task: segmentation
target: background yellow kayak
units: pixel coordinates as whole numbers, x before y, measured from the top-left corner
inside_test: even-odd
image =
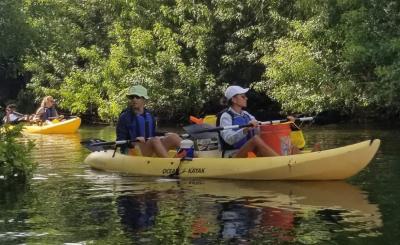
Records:
[[[23,132],[31,133],[52,134],[58,134],[75,133],[79,128],[81,123],[81,119],[79,117],[75,117],[70,119],[45,125],[40,126],[38,125],[30,125],[24,126]]]

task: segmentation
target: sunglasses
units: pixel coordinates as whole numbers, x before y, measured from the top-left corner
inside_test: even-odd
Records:
[[[130,100],[135,99],[141,99],[145,98],[137,95],[130,95],[126,97]]]

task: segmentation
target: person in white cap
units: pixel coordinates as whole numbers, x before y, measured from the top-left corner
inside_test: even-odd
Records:
[[[219,119],[219,126],[223,127],[235,125],[242,125],[251,124],[254,126],[237,129],[223,130],[220,134],[220,142],[223,154],[223,157],[247,157],[248,152],[254,152],[258,156],[277,156],[278,154],[262,140],[260,136],[255,133],[255,127],[258,126],[258,122],[255,117],[243,109],[247,106],[247,98],[246,94],[250,88],[243,88],[239,86],[229,86],[225,92],[225,96],[228,101],[229,108],[222,113]]]
[[[126,154],[133,155],[153,156],[154,154],[159,157],[168,157],[168,149],[175,149],[179,146],[182,139],[175,133],[168,133],[161,137],[156,137],[156,123],[153,116],[145,107],[145,103],[148,98],[147,89],[140,85],[135,85],[130,87],[127,96],[130,105],[120,114],[116,129],[117,141],[122,140],[130,140],[131,144],[121,147],[121,152]]]

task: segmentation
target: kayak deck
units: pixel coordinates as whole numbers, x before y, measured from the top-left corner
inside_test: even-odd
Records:
[[[179,177],[186,178],[210,178],[233,179],[262,180],[336,180],[348,178],[356,174],[364,168],[372,159],[378,150],[380,143],[380,139],[375,139],[333,149],[294,155],[271,157],[243,158],[194,158],[191,160],[182,160],[178,158],[163,158],[121,155],[117,152],[113,158],[113,150],[104,151],[91,153],[84,161],[93,168],[108,171],[129,173],[129,174],[145,176],[169,176],[175,174],[179,168]]]

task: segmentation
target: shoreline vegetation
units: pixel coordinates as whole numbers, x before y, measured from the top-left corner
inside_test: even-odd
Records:
[[[397,119],[400,115],[400,90],[398,65],[400,61],[399,16],[400,3],[388,0],[344,1],[313,1],[295,0],[287,2],[238,0],[230,1],[127,1],[123,0],[107,1],[96,0],[83,2],[78,0],[56,1],[4,0],[0,13],[0,28],[3,32],[0,36],[0,107],[12,102],[17,103],[17,112],[32,113],[44,95],[50,95],[57,99],[57,108],[69,114],[112,124],[124,108],[127,88],[133,84],[140,84],[149,89],[150,99],[147,106],[164,122],[185,123],[190,115],[199,116],[217,113],[221,108],[220,99],[226,86],[233,84],[251,88],[252,107],[247,109],[261,119],[278,118],[282,116],[299,114],[308,115],[331,114],[329,122],[352,121],[375,121]]]
[[[22,125],[4,125],[0,127],[0,187],[12,186],[16,184],[28,183],[37,165],[31,158],[30,154],[34,146],[34,142],[30,140],[27,142],[21,142],[17,140],[21,135]]]

